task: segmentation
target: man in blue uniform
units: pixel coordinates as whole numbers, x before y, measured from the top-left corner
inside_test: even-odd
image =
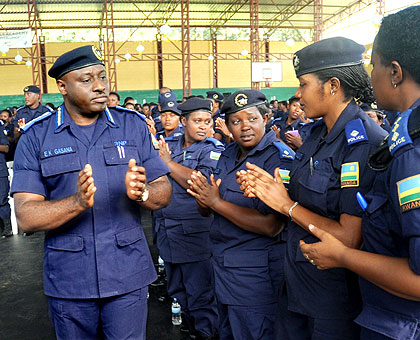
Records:
[[[23,125],[40,116],[46,112],[52,112],[51,108],[45,106],[40,103],[40,88],[34,85],[25,86],[24,90],[25,105],[18,108],[15,120],[16,120],[15,127],[15,134],[16,138],[20,138],[20,132],[18,128],[18,124]]]
[[[213,123],[211,117],[211,103],[207,100],[196,98],[192,98],[177,107],[182,111],[182,122],[185,127],[185,135],[169,137],[165,141],[161,136],[160,147],[160,154],[162,159],[171,170],[170,178],[173,188],[171,204],[167,207],[155,212],[157,237],[157,242],[161,257],[165,261],[168,283],[168,294],[179,301],[192,333],[196,333],[197,339],[216,339],[218,324],[218,318],[215,298],[213,269],[210,260],[211,254],[209,232],[213,217],[202,217],[197,210],[195,199],[186,192],[188,186],[187,181],[194,170],[199,171],[208,178],[215,168],[221,153],[224,149],[222,143],[206,136]]]
[[[8,202],[9,196],[9,186],[8,171],[6,163],[6,155],[9,150],[9,141],[5,132],[5,127],[3,124],[0,128],[0,198],[1,238],[13,236],[11,222],[11,211],[10,206]]]
[[[100,51],[93,46],[84,46],[61,55],[49,71],[49,75],[56,79],[58,88],[64,99],[64,104],[59,107],[55,114],[48,112],[26,125],[15,155],[14,174],[12,189],[19,226],[24,231],[45,231],[44,292],[48,296],[50,317],[58,339],[97,339],[101,333],[108,339],[144,339],[147,311],[147,285],[157,278],[141,224],[140,206],[150,209],[158,209],[168,204],[170,199],[171,187],[166,175],[169,171],[152,145],[151,138],[144,121],[137,113],[116,108],[110,109],[106,107],[109,91],[109,84]]]

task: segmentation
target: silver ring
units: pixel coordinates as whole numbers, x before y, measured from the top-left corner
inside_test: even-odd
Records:
[[[311,259],[309,260],[312,265],[316,265],[315,264],[313,259]]]

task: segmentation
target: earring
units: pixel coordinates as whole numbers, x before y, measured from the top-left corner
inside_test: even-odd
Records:
[[[397,87],[397,83],[396,83],[393,81],[391,82],[393,87],[396,88]]]
[[[335,93],[332,89],[331,91],[331,95],[334,96],[335,94]]]

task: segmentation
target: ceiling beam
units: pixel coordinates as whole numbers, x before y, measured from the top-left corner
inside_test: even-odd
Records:
[[[358,0],[353,2],[336,13],[327,18],[323,23],[323,30],[325,30],[329,28],[334,25],[335,25],[344,20],[349,18],[352,15],[359,12],[372,5],[372,4],[376,4],[377,0]]]

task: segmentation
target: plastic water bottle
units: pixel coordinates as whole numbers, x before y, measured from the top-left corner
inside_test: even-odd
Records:
[[[174,298],[171,309],[172,311],[172,324],[176,326],[181,325],[182,321],[181,314],[181,308],[176,298]]]
[[[164,272],[165,268],[164,267],[164,262],[163,260],[159,255],[158,260],[158,275],[161,276]]]

